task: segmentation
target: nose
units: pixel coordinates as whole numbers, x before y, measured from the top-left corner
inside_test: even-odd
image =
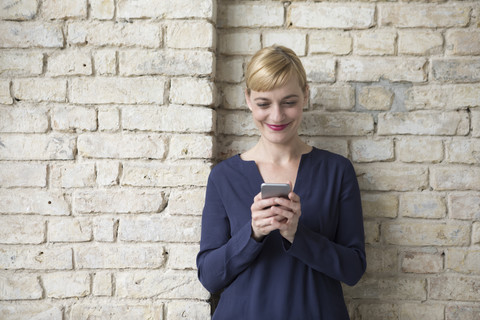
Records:
[[[278,124],[279,123],[281,123],[284,119],[284,114],[283,109],[279,104],[275,104],[271,110],[272,110],[270,117],[271,117],[272,121],[273,121]]]

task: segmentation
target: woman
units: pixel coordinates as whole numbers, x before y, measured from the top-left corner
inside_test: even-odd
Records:
[[[252,149],[228,159],[214,167],[209,177],[202,220],[202,234],[197,263],[200,282],[212,293],[223,292],[212,319],[289,319],[330,319],[334,320],[349,319],[340,281],[352,286],[359,281],[366,268],[363,223],[359,189],[354,170],[350,162],[341,156],[309,146],[299,138],[298,131],[302,118],[303,107],[307,104],[309,91],[303,66],[293,51],[282,46],[266,47],[255,54],[247,67],[245,98],[261,135],[258,142]],[[260,189],[262,182],[289,182],[292,190],[286,198],[274,198],[262,199]]]

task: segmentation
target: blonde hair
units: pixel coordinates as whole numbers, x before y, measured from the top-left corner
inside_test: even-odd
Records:
[[[269,91],[282,86],[286,84],[292,76],[297,77],[301,90],[306,90],[307,87],[306,74],[305,70],[300,60],[293,50],[283,46],[275,46],[266,47],[258,51],[252,58],[248,64],[245,77],[247,90],[248,94],[252,90],[262,92]]]

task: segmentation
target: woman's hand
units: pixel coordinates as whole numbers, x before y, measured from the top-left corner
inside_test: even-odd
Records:
[[[281,235],[291,243],[293,242],[298,225],[298,221],[301,214],[301,210],[300,197],[293,192],[288,195],[289,199],[281,198],[274,198],[262,199],[260,193],[255,196],[254,201],[251,207],[252,221],[252,236],[255,240],[260,241],[273,230],[279,230]]]

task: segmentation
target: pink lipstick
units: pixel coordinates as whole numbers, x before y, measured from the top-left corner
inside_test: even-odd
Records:
[[[285,129],[285,128],[289,126],[290,123],[287,124],[279,125],[265,124],[272,130],[277,131],[281,131]]]

